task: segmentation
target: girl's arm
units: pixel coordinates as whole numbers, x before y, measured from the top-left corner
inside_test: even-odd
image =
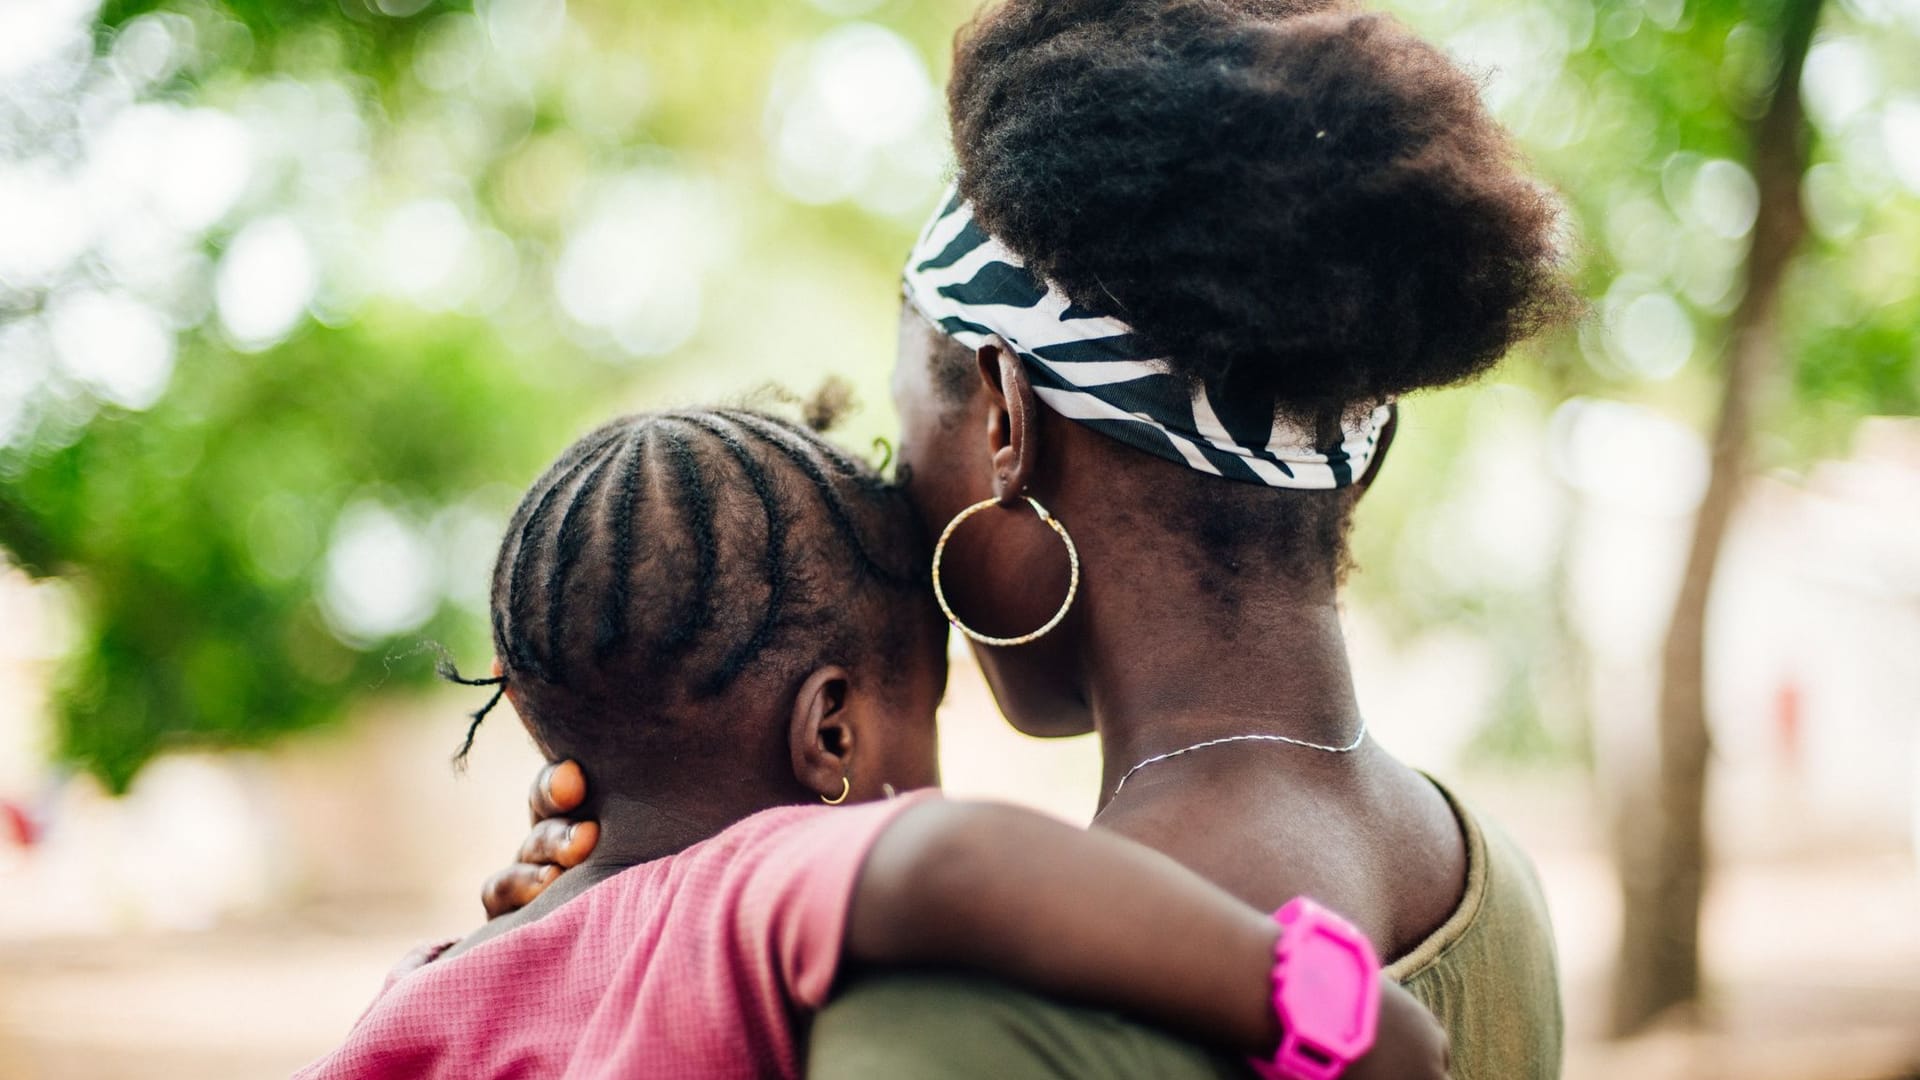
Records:
[[[1278,929],[1270,919],[1158,852],[1111,835],[1085,831],[1011,807],[934,800],[906,811],[882,833],[865,863],[851,903],[844,954],[854,964],[945,966],[979,971],[1056,996],[1115,1009],[1243,1054],[1269,1053],[1279,1040],[1270,984]],[[1443,1076],[1446,1039],[1430,1015],[1395,987],[1383,999],[1376,1049],[1346,1075]]]

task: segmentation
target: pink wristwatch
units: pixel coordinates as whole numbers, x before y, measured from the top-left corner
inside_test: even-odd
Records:
[[[1333,1080],[1374,1045],[1380,1002],[1380,962],[1367,937],[1344,919],[1311,899],[1299,896],[1274,913],[1274,920],[1281,927],[1273,972],[1273,1005],[1282,1035],[1272,1057],[1250,1059],[1253,1069],[1264,1080]]]

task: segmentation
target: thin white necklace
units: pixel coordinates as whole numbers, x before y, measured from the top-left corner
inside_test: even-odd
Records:
[[[1277,742],[1333,754],[1345,754],[1357,749],[1366,738],[1368,728],[1366,719],[1362,716],[1359,728],[1352,741],[1343,746],[1332,746],[1275,734],[1247,734],[1211,739],[1144,759],[1127,771],[1116,785],[1113,795],[1117,797],[1128,780],[1141,769],[1195,751],[1223,744],[1247,741]]]

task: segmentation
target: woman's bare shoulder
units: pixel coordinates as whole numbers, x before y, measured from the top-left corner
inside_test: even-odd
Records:
[[[1299,894],[1310,896],[1342,912],[1370,936],[1385,956],[1392,957],[1415,947],[1450,919],[1465,897],[1468,874],[1468,842],[1465,827],[1445,794],[1430,779],[1383,754],[1350,774],[1294,775],[1276,783],[1274,776],[1230,761],[1179,785],[1169,784],[1128,807],[1113,805],[1096,823],[1167,854],[1256,908],[1272,911]]]

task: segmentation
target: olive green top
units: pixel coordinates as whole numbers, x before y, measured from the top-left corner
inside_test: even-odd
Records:
[[[1051,1080],[1246,1077],[1246,1066],[1101,1011],[1068,1006],[983,979],[952,975],[900,974],[870,978],[846,989],[816,1018],[810,1038],[808,1075],[816,1080],[935,1080],[988,1076],[997,1080]],[[1386,970],[1438,1016],[1451,1037],[1454,1080],[1553,1080],[1562,1068],[1562,1022],[1554,948],[1546,907],[1530,861],[1502,831],[1484,825],[1437,781],[1461,824],[1467,847],[1467,884],[1459,906],[1440,928]]]

